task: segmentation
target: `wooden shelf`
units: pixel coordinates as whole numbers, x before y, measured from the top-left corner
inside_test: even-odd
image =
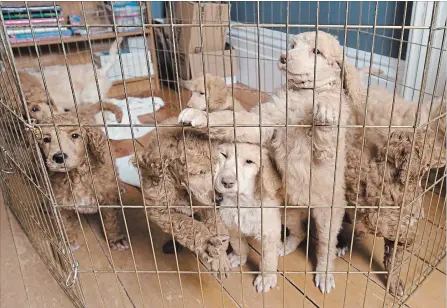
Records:
[[[64,43],[70,43],[88,41],[88,37],[83,35],[83,36],[76,35],[71,37],[66,38],[62,38],[62,42],[59,37],[53,39],[41,40],[36,40],[36,45],[40,46],[41,45],[54,45]],[[106,39],[110,39],[115,38],[115,32],[108,32],[110,33],[105,33],[90,35],[90,40],[92,41]],[[132,36],[143,35],[143,30],[133,30],[135,31],[122,32],[118,32],[117,35],[119,37],[127,37]],[[26,41],[24,42],[19,42],[11,43],[11,48],[27,47],[34,46],[34,41]],[[152,34],[151,29],[145,29],[144,32],[148,37]]]

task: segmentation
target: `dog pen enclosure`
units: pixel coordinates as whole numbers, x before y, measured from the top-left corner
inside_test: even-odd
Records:
[[[94,204],[100,208],[115,207],[125,216],[125,233],[129,241],[129,251],[113,251],[107,245],[101,228],[104,224],[103,216],[76,214],[79,249],[72,252],[61,214],[63,207],[55,198],[45,160],[40,147],[43,127],[56,127],[55,123],[35,123],[28,107],[33,97],[25,97],[23,81],[18,77],[21,70],[35,70],[49,102],[52,93],[45,75],[49,66],[60,65],[67,73],[70,90],[75,88],[70,71],[77,65],[91,64],[95,89],[99,89],[97,70],[104,64],[101,58],[119,36],[124,38],[123,46],[118,46],[117,62],[106,78],[114,82],[106,97],[98,97],[101,103],[113,98],[124,100],[124,113],[131,112],[131,97],[148,98],[145,102],[151,106],[153,114],[140,116],[140,123],[134,123],[133,118],[120,124],[83,124],[83,128],[101,127],[105,130],[133,128],[128,139],[108,140],[109,154],[116,158],[131,155],[146,148],[149,136],[155,136],[172,125],[162,122],[170,117],[176,117],[186,106],[191,93],[184,86],[186,81],[204,74],[216,75],[224,78],[233,98],[237,98],[247,110],[266,102],[277,88],[293,82],[283,76],[276,66],[282,52],[287,56],[293,47],[289,44],[292,36],[307,31],[328,32],[336,36],[343,47],[343,60],[365,70],[358,77],[365,80],[366,105],[370,86],[377,85],[417,106],[414,123],[382,126],[390,137],[391,130],[406,129],[414,133],[433,124],[435,136],[445,133],[445,106],[435,117],[424,122],[418,121],[423,105],[430,109],[436,99],[446,96],[446,32],[447,4],[438,2],[246,2],[165,2],[165,18],[151,16],[151,2],[136,2],[125,10],[122,2],[39,2],[57,17],[54,25],[39,25],[34,17],[33,2],[3,2],[0,35],[0,147],[1,191],[7,207],[11,210],[42,259],[75,306],[80,307],[200,307],[282,307],[309,306],[348,307],[404,306],[413,293],[446,255],[445,222],[445,171],[441,167],[417,175],[422,188],[421,195],[405,188],[403,194],[412,194],[410,203],[394,205],[400,210],[422,200],[424,218],[417,220],[413,245],[405,248],[402,263],[395,268],[404,286],[404,295],[390,294],[383,263],[384,245],[376,232],[349,244],[347,253],[336,260],[333,272],[337,286],[330,294],[323,294],[314,286],[316,237],[312,230],[310,207],[301,207],[307,213],[306,240],[294,252],[278,261],[277,286],[268,293],[256,293],[253,283],[263,251],[259,243],[250,239],[249,261],[244,267],[232,269],[228,278],[214,279],[207,264],[187,249],[177,246],[173,254],[164,254],[161,247],[174,236],[163,233],[148,216],[147,204],[141,191],[131,185],[125,185],[125,192],[117,191],[119,203],[111,205]],[[30,34],[29,39],[21,40],[11,31],[14,19],[3,8],[20,7],[28,23],[13,28]],[[427,143],[427,149],[438,167],[446,160]],[[57,33],[51,38],[41,38],[37,28],[53,27]],[[379,126],[364,124],[354,126],[336,125],[337,129],[373,129]],[[154,131],[135,138],[135,129],[149,127]],[[297,125],[286,121],[283,128],[297,130]],[[155,97],[161,97],[165,105],[158,110]],[[72,20],[76,16],[81,17],[75,28]],[[219,208],[215,203],[209,209],[217,212]],[[348,238],[355,238],[351,227]],[[117,184],[121,174],[114,173]],[[211,95],[205,87],[204,97]],[[234,130],[245,125],[234,124]],[[79,122],[64,125],[79,126]],[[444,136],[441,147],[446,148]],[[391,252],[393,265],[396,256]]]

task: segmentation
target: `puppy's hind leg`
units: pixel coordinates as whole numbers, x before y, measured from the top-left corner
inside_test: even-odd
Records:
[[[334,262],[336,255],[337,236],[342,224],[344,209],[340,208],[314,208],[312,211],[315,221],[318,241],[317,244],[317,250],[316,254],[317,258],[317,264],[316,271],[322,273],[317,273],[315,277],[315,284],[324,293],[329,293],[335,286],[335,282],[333,274],[331,273],[334,269]]]

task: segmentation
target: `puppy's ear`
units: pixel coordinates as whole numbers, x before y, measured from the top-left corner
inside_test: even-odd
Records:
[[[106,155],[108,155],[107,144],[107,139],[104,133],[98,128],[90,127],[85,129],[87,138],[87,146],[89,154],[94,158],[101,164],[104,164],[106,161]]]
[[[361,83],[359,78],[357,69],[352,65],[348,61],[347,57],[345,56],[343,61],[343,57],[337,59],[336,61],[340,69],[340,76],[343,80],[342,81],[343,88],[346,94],[350,100],[350,103],[355,106],[359,106],[363,104],[363,98],[362,94],[364,91],[363,85]]]
[[[262,195],[267,196],[272,200],[276,198],[278,191],[281,187],[281,180],[279,175],[273,165],[266,149],[262,149],[262,169],[259,170],[256,176],[255,185],[255,197],[260,199],[262,198],[261,193],[261,186],[262,188]]]

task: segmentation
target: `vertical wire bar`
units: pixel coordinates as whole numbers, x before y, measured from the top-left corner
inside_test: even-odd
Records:
[[[178,271],[178,276],[180,284],[180,288],[183,302],[183,308],[186,308],[185,303],[183,289],[178,261],[177,253],[176,249],[176,245],[174,245],[174,251],[176,258],[176,263]],[[176,41],[174,38],[173,43],[174,61],[175,79],[179,85],[179,79],[178,66],[176,54]],[[183,143],[183,147],[185,154],[185,162],[187,170],[188,189],[189,187],[189,171],[187,165],[185,140],[184,125],[182,122],[181,126],[182,130],[182,134],[184,142]],[[172,37],[175,38],[175,34],[174,30],[173,21],[172,2],[171,1],[167,3],[169,3],[170,25]],[[171,222],[171,230],[172,240],[175,241],[173,230],[172,221],[171,217],[169,203],[168,206],[168,210],[169,218]],[[178,94],[178,98],[180,111],[184,110],[181,105],[181,96],[179,90]],[[191,198],[190,201],[191,203]]]
[[[205,103],[206,113],[209,114],[209,96],[207,86],[207,77],[205,69],[205,60],[203,42],[204,35],[203,32],[203,23],[201,11],[203,3],[199,2],[199,15],[198,13],[199,21],[200,44],[201,56],[201,60],[202,72],[204,80],[204,87]],[[207,117],[208,146],[208,150],[210,154],[210,167],[213,197],[214,222],[216,225],[216,231],[217,229],[217,218],[218,212],[216,202],[215,190],[213,178],[214,171],[213,168],[213,146],[211,142],[209,123],[209,117]],[[205,300],[204,302],[202,283],[200,276],[200,269],[198,265],[199,273],[199,281],[201,289],[202,305],[205,306]],[[225,307],[224,298],[223,283],[220,283],[221,299],[222,303],[222,307]],[[231,83],[233,89],[233,77],[231,57],[231,45],[230,47],[230,61]],[[225,63],[223,63],[224,69],[224,76],[225,74]],[[231,12],[229,10],[228,14],[230,17]],[[228,4],[228,11],[230,8],[230,4]],[[234,98],[233,100],[233,110],[234,108]],[[198,257],[197,258],[197,262],[199,262]],[[219,261],[219,268],[220,266],[220,259]],[[208,207],[206,210],[209,211]],[[219,278],[222,280],[222,277]],[[223,57],[223,50],[222,55]]]
[[[231,91],[233,111],[233,137],[235,144],[237,139],[236,128],[237,127],[236,122],[235,106],[234,95],[234,85],[232,81]],[[232,47],[231,22],[230,17],[228,23],[229,31],[230,58],[230,72],[233,77],[233,73],[234,75],[233,68]],[[238,212],[238,229],[241,224],[240,220],[241,218],[240,212],[239,181],[236,181],[237,185],[237,190],[236,205]],[[244,307],[245,302],[244,298],[243,277],[242,269],[242,265],[240,265],[241,291],[242,307]],[[236,176],[239,173],[237,160],[238,156],[237,146],[235,145],[235,156],[236,162],[235,166]],[[242,236],[240,231],[239,234],[239,251],[242,251]],[[207,117],[207,126],[209,131],[209,117]],[[231,16],[230,6],[228,8],[228,12],[229,16]],[[245,4],[245,16],[247,11],[246,6],[246,1]],[[242,264],[242,256],[240,256],[240,264]],[[247,35],[247,28],[246,33]],[[248,57],[247,60],[248,63]]]
[[[71,90],[75,107],[76,116],[79,123],[79,127],[81,127],[81,120],[79,116],[79,107],[77,103],[74,89],[70,71],[67,59],[67,56],[64,45],[59,20],[57,20],[58,29],[62,47],[62,51],[64,56],[64,60],[67,71],[68,76]],[[95,195],[95,199],[98,209],[101,220],[102,227],[104,227],[102,220],[102,214],[100,208],[95,185],[93,179],[94,179],[91,168],[90,160],[87,155],[87,163],[90,174],[92,181],[92,188]],[[76,212],[81,229],[83,230],[82,224],[77,208],[76,201],[74,195],[72,186],[70,184],[70,188],[72,192],[74,203],[75,201]],[[95,273],[95,278],[100,296],[101,303],[104,307],[104,302],[102,296],[100,285]],[[83,231],[84,239],[88,253],[90,254],[90,249],[87,240]],[[82,1],[81,3],[82,10],[84,14],[85,21],[88,21],[85,17],[85,12]],[[93,64],[96,84],[98,84],[96,73],[94,65]],[[112,264],[113,269],[114,267],[113,258],[110,253]],[[87,146],[85,142],[83,142],[85,151],[87,150]],[[108,244],[108,240],[106,232],[104,232],[106,241]],[[120,291],[121,299],[124,306],[124,300]],[[93,262],[91,261],[92,268],[95,272]],[[115,273],[118,286],[119,287],[118,278]],[[67,173],[67,177],[71,183],[71,181]],[[89,40],[88,34],[89,34],[87,29],[87,37]],[[99,98],[102,103],[101,98],[99,93]],[[106,135],[108,139],[108,137],[106,127]],[[88,26],[86,23],[86,27],[88,30]],[[53,124],[55,123],[53,116]],[[57,4],[53,1],[54,5]],[[62,150],[61,144],[60,146],[61,150]]]
[[[36,42],[34,29],[32,23],[30,23],[31,32],[34,45],[36,51],[39,68],[41,73],[45,91],[48,100],[50,99],[46,82],[42,68],[42,64],[40,58]],[[80,224],[82,233],[85,241],[87,243],[83,227],[82,226],[79,214],[77,210],[77,204],[73,192],[71,180],[68,177],[69,189],[73,199],[78,220]],[[58,212],[56,209],[57,205],[55,201],[53,204],[53,208],[56,213],[55,214],[56,219],[58,219],[60,223],[60,226],[62,226],[61,231],[64,235],[64,239],[68,239],[62,219],[58,216]],[[51,117],[55,131],[59,147],[61,149],[61,144],[58,131],[55,125],[54,118],[54,111],[49,103],[50,107]],[[65,250],[71,261],[70,265],[74,264],[74,257],[71,251],[67,240],[64,242]],[[31,19],[27,1],[25,3],[26,9],[29,21]],[[93,264],[90,252],[87,244],[87,249],[92,266]],[[81,298],[85,300],[81,290]],[[29,121],[32,121],[28,114],[27,114]],[[17,78],[19,80],[17,72],[16,71]]]
[[[198,4],[199,32],[200,38],[201,62],[202,70],[204,81],[205,105],[207,113],[209,112],[209,105],[207,93],[206,78],[205,66],[204,59],[205,61],[203,46],[203,23],[201,11],[202,11],[202,4],[200,1]],[[197,254],[196,258],[198,273],[199,282],[201,294],[202,302],[202,306],[205,307],[205,303],[203,293],[203,288],[201,276],[200,271],[199,259]],[[211,175],[212,173],[212,156],[211,141],[209,135],[209,128],[208,130],[208,148],[210,155],[210,163]],[[213,190],[213,202],[215,205],[215,199],[214,184],[211,179]],[[191,211],[193,214],[192,199],[190,203],[191,207]],[[194,227],[194,215],[192,215],[193,225]],[[186,150],[185,152],[185,158],[186,156]]]
[[[135,256],[132,245],[126,217],[124,210],[124,206],[122,200],[121,192],[119,187],[119,183],[116,166],[113,157],[108,136],[108,128],[107,124],[105,120],[104,111],[102,110],[102,117],[106,133],[109,153],[112,159],[113,171],[117,189],[122,216],[124,221],[124,225],[126,230],[126,234],[129,242],[129,246],[132,258],[133,265],[135,272],[142,302],[144,308],[144,298],[140,280],[138,273],[138,270],[136,265]],[[129,104],[125,77],[121,54],[120,46],[118,43],[118,35],[117,31],[115,13],[113,9],[113,2],[111,3],[112,11],[112,20],[114,25],[115,43],[117,46],[118,56],[123,83],[127,113],[129,119],[129,123],[134,151],[136,150],[135,145],[135,139]],[[94,69],[98,93],[101,102],[101,96],[96,74],[96,69]],[[91,42],[89,37],[89,33],[87,24],[86,23],[88,37],[90,46],[91,46]],[[93,55],[90,47],[91,59],[93,63]],[[101,222],[103,223],[102,215],[100,211]],[[109,253],[111,257],[112,255],[109,246]],[[83,10],[84,16],[85,19],[85,10]]]
[[[397,92],[397,81],[394,86],[391,113],[387,136],[387,143],[385,153],[385,162],[388,158],[389,148],[389,144],[391,133],[391,128],[392,126],[395,107],[395,103]],[[370,276],[372,269],[373,254],[375,247],[377,237],[378,227],[379,221],[378,219],[374,231],[374,236],[369,263],[369,267],[365,289],[363,306],[366,304],[366,299]],[[377,210],[377,215],[379,219],[382,202],[383,193],[386,170],[387,165],[385,163],[385,167],[383,171],[380,189],[379,202]],[[403,24],[402,29],[397,62],[396,74],[395,79],[398,79],[401,55],[403,45],[403,41],[404,29],[405,24]],[[372,61],[371,60],[369,69],[368,86],[368,92],[370,86],[371,76],[371,72],[372,68],[371,65]],[[358,182],[357,190],[356,203],[357,208],[360,187],[360,183]],[[407,8],[407,2],[405,2],[404,19],[406,18]],[[363,144],[362,146],[362,151],[361,162],[363,158]],[[365,115],[365,126],[366,124],[366,113]],[[360,172],[359,170],[359,182],[360,180]],[[373,53],[373,50],[372,48],[371,57]],[[373,47],[374,49],[374,41],[373,43]],[[360,162],[360,167],[362,164]],[[362,137],[365,138],[365,136]]]
[[[260,164],[261,180],[261,184],[263,181],[263,174],[262,169],[263,171],[262,154],[262,117],[261,94],[261,69],[260,54],[261,50],[260,45],[260,32],[259,28],[260,24],[260,1],[257,1],[257,19],[256,23],[257,35],[257,58],[258,74],[257,78],[258,84],[258,103],[259,109],[258,113],[259,119],[259,127],[260,137],[259,141],[260,147]],[[263,223],[263,203],[262,199],[263,193],[263,185],[260,185],[261,215],[261,260],[263,260],[264,252],[264,248],[263,241],[264,237],[263,230],[264,230]],[[262,278],[262,286],[264,286],[264,266],[261,262],[262,266],[260,267]],[[262,304],[265,308],[265,292],[262,292]]]
[[[411,161],[413,154],[415,143],[416,128],[418,120],[420,116],[420,112],[423,96],[423,91],[425,87],[427,77],[427,73],[431,51],[430,48],[432,36],[432,28],[436,19],[437,13],[437,3],[434,3],[430,26],[429,31],[429,37],[427,45],[427,52],[425,60],[423,74],[423,78],[418,103],[415,120],[414,122],[413,137],[408,165],[409,166],[411,165]],[[404,206],[404,202],[406,196],[410,173],[408,172],[406,176],[405,183],[404,193],[399,215],[398,224],[399,226],[401,222]],[[398,242],[396,241],[394,243],[392,258],[390,273],[393,273],[394,265],[396,254],[396,250]],[[383,307],[385,306],[386,300],[388,293],[390,285],[391,279],[388,279],[387,283],[386,290],[383,302]],[[398,227],[396,234],[396,239],[399,237],[399,233],[400,229]]]
[[[310,129],[311,131],[311,141],[309,171],[309,193],[307,225],[306,246],[305,276],[304,279],[304,295],[306,298],[307,284],[307,265],[309,261],[309,253],[310,231],[310,219],[311,215],[312,195],[312,188],[313,174],[312,169],[313,155],[312,146],[314,143],[314,132],[315,128],[314,124],[315,118],[315,114],[316,113],[312,112],[312,125]],[[317,54],[315,51],[314,56],[314,70],[312,96],[312,110],[315,110],[315,103],[316,95],[315,90],[317,70]],[[318,49],[318,43],[319,21],[319,6],[321,2],[317,1],[316,8],[316,13],[315,36],[315,49]],[[311,16],[310,11],[308,16]]]
[[[152,76],[150,72],[150,63],[147,51],[148,50],[146,34],[144,24],[145,23],[143,13],[143,2],[141,1],[139,2],[140,8],[140,15],[143,34],[144,47],[147,69],[148,67],[149,82],[149,86],[150,94],[152,99],[153,117],[154,119],[156,136],[159,137],[157,116],[152,82]],[[144,190],[141,186],[140,192],[141,191],[144,209],[143,210],[145,214],[145,218],[148,230],[149,238],[151,245],[157,279],[160,290],[161,299],[163,307],[165,307],[164,298],[158,266],[153,240],[152,232],[147,209],[147,205]],[[143,179],[138,159],[136,159],[136,149],[135,140],[136,139],[132,138],[132,142],[136,166],[138,171],[139,180],[142,185],[143,183]],[[154,33],[152,28],[150,33],[153,37]],[[150,52],[155,52],[155,46],[153,46],[153,51]],[[149,16],[147,16],[149,23],[150,21]],[[158,144],[159,148],[160,150],[160,144]],[[147,2],[146,5],[150,5]],[[155,66],[154,69],[155,72]]]
[[[442,61],[442,51],[444,46],[445,40],[445,28],[444,30],[444,34],[442,39],[440,55],[438,62],[438,66],[436,74],[436,77],[434,85],[434,90],[435,92],[438,82],[440,73],[440,69]],[[439,126],[441,119],[437,120],[437,127],[434,139],[434,142],[431,150],[430,161],[431,162],[433,157],[433,153],[435,149],[435,147]],[[432,110],[433,105],[434,95],[433,95],[431,100],[431,104],[428,113],[429,116]],[[427,177],[424,190],[424,196],[427,189],[428,179],[428,175]],[[419,211],[420,216],[423,209],[423,199],[422,201],[422,205]],[[418,168],[420,173],[422,165],[422,161],[421,161]],[[406,283],[410,269],[408,269],[405,281]],[[414,255],[414,246],[410,255]],[[424,143],[423,149],[425,150],[426,137]],[[419,221],[416,228],[416,235],[419,225]],[[436,171],[435,181],[436,181],[438,170]],[[415,196],[415,193],[413,193],[413,198],[419,196]],[[430,199],[430,204],[429,211],[430,213],[431,201]],[[440,153],[438,160],[442,157],[440,157],[442,153]],[[414,204],[413,202],[411,212],[412,212]],[[425,232],[425,224],[424,227],[423,235]],[[430,122],[430,116],[428,118],[428,122]],[[431,128],[427,125],[427,130]],[[400,269],[399,274],[400,277],[401,270]],[[406,235],[408,237],[408,230]],[[432,192],[432,198],[433,196],[433,190]],[[416,272],[416,268],[414,272]],[[442,112],[442,110],[439,111]],[[429,213],[426,214],[429,215]],[[430,232],[431,235],[431,229]],[[436,210],[437,212],[437,207]],[[407,242],[407,237],[406,240]]]
[[[285,169],[284,194],[284,222],[283,241],[284,257],[285,255],[286,246],[287,238],[287,215],[288,193],[288,158],[285,161]],[[285,87],[286,87],[285,99],[286,97],[285,114],[285,148],[287,154],[288,152],[288,102],[289,104],[288,95],[288,78],[284,78],[286,79]],[[288,58],[289,52],[289,34],[290,12],[290,1],[286,1],[286,6],[286,59]],[[283,308],[287,307],[286,306],[286,299],[285,295],[286,283],[287,279],[286,276],[285,261],[285,257],[282,258],[283,270]],[[286,72],[288,72],[288,61],[286,61]],[[306,299],[305,295],[303,301],[303,306]],[[294,209],[294,211],[301,211],[301,209]]]

